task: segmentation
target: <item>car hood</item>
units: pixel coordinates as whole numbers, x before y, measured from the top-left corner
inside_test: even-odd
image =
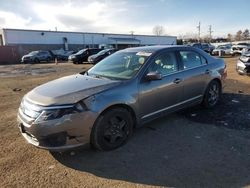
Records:
[[[26,57],[30,58],[28,57],[33,57],[33,55],[24,55],[23,58],[28,58]]]
[[[106,79],[107,78],[96,78],[80,74],[74,75],[63,77],[39,86],[35,88],[31,91],[25,96],[25,100],[27,100],[35,104],[46,106],[54,105],[71,104],[75,103],[79,101],[92,95],[108,89],[117,85],[122,81]]]
[[[99,55],[95,54],[88,57],[91,59],[95,59],[98,58]]]

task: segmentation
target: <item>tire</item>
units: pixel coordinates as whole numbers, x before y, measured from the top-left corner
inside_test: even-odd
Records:
[[[36,58],[35,60],[34,58],[34,63],[40,63],[40,60]]]
[[[221,96],[221,86],[219,82],[215,80],[214,80],[210,82],[207,88],[204,96],[203,101],[202,103],[205,108],[212,108],[217,105],[220,100]]]
[[[47,63],[49,63],[51,59],[50,57],[47,57],[46,60]]]
[[[92,146],[93,147],[98,150],[105,151],[113,150],[121,146],[126,143],[129,138],[131,137],[133,130],[133,121],[131,115],[126,109],[120,108],[114,108],[109,110],[103,114],[99,116],[94,125],[92,129],[91,135],[90,142]]]

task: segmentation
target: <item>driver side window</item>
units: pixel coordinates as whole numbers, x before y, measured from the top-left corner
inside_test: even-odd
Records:
[[[164,76],[175,72],[178,71],[178,65],[176,57],[174,52],[166,52],[168,53],[163,53],[156,57],[153,62],[149,70],[151,72],[156,72],[160,73]]]

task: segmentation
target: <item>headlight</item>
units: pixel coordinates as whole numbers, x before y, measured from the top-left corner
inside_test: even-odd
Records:
[[[48,107],[48,109],[44,109],[41,113],[37,118],[35,121],[35,123],[51,120],[58,119],[64,116],[65,115],[77,113],[85,111],[87,109],[83,102],[79,102],[74,105],[70,107],[68,105],[66,106],[61,106],[56,108],[52,107]]]

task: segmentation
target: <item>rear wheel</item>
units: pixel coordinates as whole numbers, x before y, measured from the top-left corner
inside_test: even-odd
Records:
[[[207,108],[211,108],[215,106],[219,101],[221,97],[221,86],[219,82],[215,80],[214,80],[212,81],[211,81],[206,90],[206,92],[204,96],[203,103],[203,105]]]
[[[34,59],[34,63],[40,63],[39,59],[35,58],[37,59]]]
[[[91,145],[95,148],[99,150],[106,151],[115,149],[123,145],[128,139],[132,134],[133,128],[133,122],[132,118],[130,114],[126,109],[120,108],[114,108],[110,110],[101,115],[100,116],[97,120],[92,130],[91,135]]]

